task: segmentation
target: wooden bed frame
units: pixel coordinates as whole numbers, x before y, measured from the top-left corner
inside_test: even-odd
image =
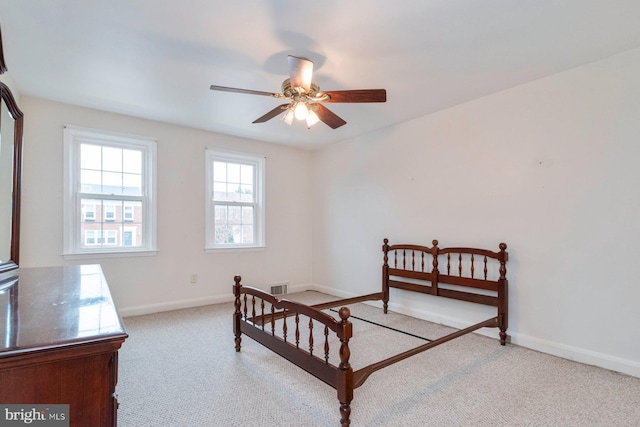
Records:
[[[236,352],[240,351],[242,334],[247,335],[337,390],[337,396],[340,403],[341,426],[348,426],[350,422],[351,404],[354,389],[360,387],[371,374],[383,368],[446,342],[484,327],[499,328],[500,345],[507,343],[508,309],[506,265],[508,256],[506,243],[500,243],[498,252],[483,249],[459,247],[439,248],[437,240],[433,240],[433,247],[407,244],[389,245],[387,239],[383,240],[384,263],[382,267],[382,292],[308,306],[297,302],[279,298],[258,289],[241,285],[241,276],[235,276],[234,281],[235,310],[233,316],[233,325]],[[384,314],[388,311],[390,288],[394,288],[497,307],[496,316],[470,326],[355,371],[350,364],[351,351],[348,344],[354,333],[347,305],[368,301],[382,300]],[[339,339],[338,363],[334,364],[329,341]],[[322,311],[340,306],[338,319]],[[314,339],[313,330],[319,330],[323,337]],[[300,341],[301,330],[309,335],[306,340]],[[321,348],[319,357],[315,345]]]

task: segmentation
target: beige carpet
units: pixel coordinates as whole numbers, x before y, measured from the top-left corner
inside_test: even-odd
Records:
[[[554,357],[512,345],[501,347],[495,340],[472,333],[374,373],[354,394],[351,417],[352,426],[640,426],[640,379]],[[120,351],[118,392],[120,404],[118,419],[120,427],[193,426],[339,426],[339,405],[335,390],[243,335],[241,353],[234,352],[232,325],[233,304],[229,303],[142,316],[124,318],[130,336]],[[351,364],[356,369],[425,342],[355,319]],[[353,315],[373,320],[432,339],[446,334],[452,329],[394,313],[383,315],[381,310],[364,304],[350,306]],[[288,295],[289,299],[313,303],[333,298],[315,292]]]

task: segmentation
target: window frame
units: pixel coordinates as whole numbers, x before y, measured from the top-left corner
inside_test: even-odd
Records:
[[[149,256],[157,254],[157,196],[156,182],[157,160],[157,139],[81,127],[66,125],[63,132],[64,148],[64,173],[63,228],[64,232],[63,253],[64,259],[92,258],[100,258],[118,256]],[[142,154],[142,194],[138,196],[94,193],[82,193],[80,185],[80,147],[84,142],[105,147],[139,150]],[[139,247],[119,246],[104,244],[93,247],[83,247],[81,227],[84,215],[81,209],[81,200],[93,198],[97,200],[138,201],[142,202],[142,239],[145,244]],[[114,223],[101,217],[103,223]],[[97,208],[93,219],[97,221]],[[101,216],[105,218],[105,212],[101,211]]]
[[[265,156],[224,150],[207,147],[205,151],[205,170],[206,174],[205,193],[205,252],[210,252],[243,250],[258,250],[266,247],[265,230],[265,192],[266,160]],[[254,166],[254,194],[255,198],[253,203],[243,202],[216,202],[213,197],[214,191],[213,187],[214,169],[213,165],[216,161]],[[215,209],[216,205],[230,206],[235,205],[250,205],[254,207],[253,232],[255,239],[254,243],[215,243]]]

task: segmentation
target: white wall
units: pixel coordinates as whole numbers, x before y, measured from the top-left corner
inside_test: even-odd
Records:
[[[242,274],[244,283],[266,289],[268,283],[290,281],[292,286],[307,285],[311,282],[311,215],[310,182],[311,152],[276,145],[206,132],[23,96],[20,104],[25,114],[24,174],[22,190],[21,267],[64,265],[72,263],[101,263],[121,314],[125,315],[230,300],[234,274]],[[158,238],[159,252],[158,256],[67,261],[62,258],[62,244],[63,126],[67,124],[156,138],[158,157]],[[260,251],[205,254],[204,249],[204,153],[207,146],[262,155],[266,156],[266,249]],[[198,273],[198,284],[190,284],[191,273]]]
[[[500,241],[509,244],[510,330],[514,343],[558,355],[640,376],[640,286],[637,266],[640,261],[640,78],[640,48],[518,87],[327,148],[314,156],[314,282],[327,290],[347,296],[380,290],[381,241],[387,236],[392,243],[430,244],[432,239],[440,239],[440,246],[471,246],[497,249]],[[456,301],[445,301],[441,307],[429,297],[411,299],[399,291],[391,298],[395,308],[454,326],[479,317],[485,310],[474,310],[467,314]]]
[[[152,257],[91,260],[102,265],[122,314],[127,314],[228,300],[233,274],[240,273],[254,286],[288,279],[294,285],[316,284],[318,288],[347,296],[380,290],[381,241],[386,236],[394,243],[429,243],[436,237],[443,247],[461,245],[495,248],[502,240],[509,245],[511,334],[516,344],[640,376],[640,342],[638,335],[640,290],[634,270],[640,255],[636,242],[640,236],[640,169],[636,166],[640,154],[640,50],[635,50],[327,148],[315,153],[61,104],[25,96],[19,102],[25,114],[25,139],[21,254],[22,266],[65,265],[62,256],[62,126],[70,124],[158,138],[159,255]],[[204,146],[211,146],[267,155],[267,250],[260,252],[204,254]],[[399,292],[392,296],[392,308],[456,326],[487,313],[450,303],[441,306],[426,298],[411,298]],[[199,284],[189,284],[190,273],[199,274]]]

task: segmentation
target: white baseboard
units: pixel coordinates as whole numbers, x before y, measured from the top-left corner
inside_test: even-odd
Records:
[[[640,362],[593,351],[545,340],[516,332],[510,329],[507,332],[511,339],[511,343],[537,351],[581,363],[596,366],[640,378]],[[395,303],[391,300],[388,308],[393,311],[435,323],[459,329],[465,328],[470,325],[458,319],[425,310],[421,310]],[[359,295],[339,290],[321,286],[313,286],[309,289],[344,298],[354,297]],[[484,328],[473,332],[495,339],[499,339],[498,331],[494,328]],[[382,302],[365,302],[373,306],[382,307]]]
[[[213,304],[231,302],[235,299],[231,293],[227,295],[213,296],[160,303],[118,308],[121,317],[137,316],[181,309],[190,308]],[[312,290],[313,284],[301,284],[299,285],[289,286],[289,293]],[[286,298],[286,294],[278,297]],[[262,289],[266,292],[269,290]]]
[[[581,348],[553,342],[523,334],[515,333],[510,335],[514,344],[559,357],[581,363],[600,367],[640,378],[640,362],[622,358]]]
[[[207,305],[214,304],[224,303],[233,301],[233,295],[226,295],[220,296],[207,297],[169,302],[135,306],[131,307],[118,308],[121,317],[137,316],[181,309],[190,308]]]
[[[359,295],[349,292],[332,288],[322,286],[318,285],[310,284],[308,286],[308,290],[312,290],[341,298],[349,298],[354,297]]]
[[[306,284],[290,285],[288,289],[288,293],[303,292],[303,291],[316,290],[316,287],[312,284],[308,283]]]

